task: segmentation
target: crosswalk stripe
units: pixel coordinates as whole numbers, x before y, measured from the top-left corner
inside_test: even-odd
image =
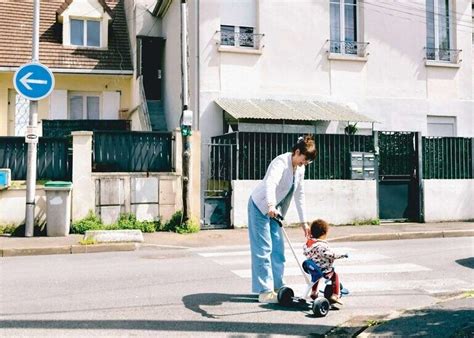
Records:
[[[342,281],[344,288],[346,288],[352,293],[362,292],[361,293],[373,292],[388,291],[411,290],[417,289],[419,290],[423,290],[429,293],[446,292],[457,290],[472,290],[474,285],[458,279],[450,278],[444,279],[412,280],[394,280],[372,281],[368,281],[352,283],[349,283]],[[296,295],[301,296],[306,288],[306,284],[290,284],[289,285],[294,291]]]
[[[408,263],[402,263],[400,264],[387,264],[373,265],[351,266],[340,266],[336,269],[338,273],[343,274],[365,274],[388,273],[415,272],[424,271],[428,271],[432,270],[426,267],[414,264]],[[251,278],[251,269],[239,269],[237,270],[231,270],[233,273],[242,278]],[[289,267],[285,269],[285,276],[296,276],[301,274],[299,267]]]
[[[379,254],[375,254],[367,253],[369,254],[359,253],[355,253],[351,255],[349,260],[343,259],[337,261],[338,266],[349,264],[357,264],[376,261],[386,259],[390,257],[383,255]],[[251,262],[250,257],[251,256],[241,257],[214,256],[207,256],[209,257],[213,257],[212,261],[220,265],[250,265]],[[296,261],[291,257],[287,257],[286,266],[291,266],[296,265]],[[303,255],[299,255],[299,261],[302,262],[306,259]],[[246,256],[244,255],[235,255],[238,256]]]
[[[247,250],[228,251],[224,251],[202,252],[198,252],[198,255],[208,258],[211,257],[234,256],[250,256],[250,251],[248,248]],[[335,252],[342,253],[354,252],[355,250],[353,248],[343,247],[335,247],[334,250]],[[295,251],[297,251],[300,247],[301,249],[301,253],[301,257],[303,257],[302,251],[303,243],[301,243],[301,245],[297,247],[298,246],[294,246]],[[287,254],[291,254],[290,250],[288,246],[285,246],[285,250],[287,251]]]

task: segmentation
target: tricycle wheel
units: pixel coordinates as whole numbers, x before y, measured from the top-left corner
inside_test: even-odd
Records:
[[[332,284],[329,284],[325,286],[324,293],[324,297],[329,300],[333,293]],[[343,286],[341,282],[340,285],[340,293],[343,294],[348,294],[348,292],[347,290],[343,288]],[[346,291],[347,291],[347,292],[343,292],[343,290]]]
[[[291,288],[287,287],[283,287],[279,289],[278,294],[278,301],[280,305],[287,306],[291,305],[294,296],[294,292]]]
[[[317,298],[313,303],[312,309],[315,316],[320,317],[324,317],[328,314],[330,307],[329,301],[325,298]]]

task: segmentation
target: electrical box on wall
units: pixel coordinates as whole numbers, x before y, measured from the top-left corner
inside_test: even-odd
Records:
[[[351,179],[368,180],[375,180],[375,169],[376,163],[375,158],[375,154],[366,152],[350,152],[350,160],[351,166],[350,170],[351,174]]]
[[[0,190],[10,187],[11,183],[11,170],[7,168],[3,168],[1,169],[0,170]]]

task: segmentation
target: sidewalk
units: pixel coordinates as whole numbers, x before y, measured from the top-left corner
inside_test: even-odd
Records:
[[[248,229],[228,229],[224,230],[203,230],[194,234],[181,235],[169,232],[144,233],[144,243],[120,243],[85,245],[79,243],[83,235],[70,235],[66,237],[33,237],[29,238],[19,237],[0,236],[0,257],[13,256],[55,254],[87,253],[113,251],[132,251],[141,246],[152,246],[160,248],[183,248],[212,247],[234,245],[248,245]],[[474,236],[474,222],[444,222],[440,223],[384,223],[380,225],[348,226],[333,226],[329,235],[330,241],[362,241],[428,238],[459,237]],[[303,241],[303,234],[301,228],[285,228],[291,240],[297,242]]]

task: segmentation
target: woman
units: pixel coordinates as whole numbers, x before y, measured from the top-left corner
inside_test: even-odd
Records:
[[[315,159],[317,153],[314,140],[311,136],[299,137],[292,151],[278,156],[270,163],[265,176],[252,193],[248,205],[248,222],[252,267],[252,292],[259,294],[259,302],[266,303],[278,303],[276,291],[284,285],[283,279],[285,258],[284,253],[284,242],[279,224],[273,218],[279,213],[285,216],[293,195],[300,221],[306,238],[309,234],[309,227],[305,222],[305,215],[304,210],[305,202],[303,185],[305,166]]]

